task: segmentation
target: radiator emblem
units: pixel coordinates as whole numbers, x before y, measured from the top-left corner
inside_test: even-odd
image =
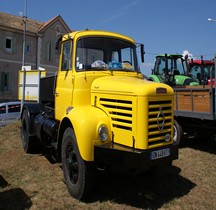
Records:
[[[167,89],[166,88],[158,87],[156,90],[156,94],[166,94],[167,93]]]
[[[159,112],[157,116],[157,123],[159,131],[162,132],[162,131],[164,127],[165,121],[165,117],[163,113],[163,112],[161,105],[159,108]]]

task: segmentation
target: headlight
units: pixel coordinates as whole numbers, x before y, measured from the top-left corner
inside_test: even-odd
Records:
[[[101,125],[100,127],[99,125],[98,131],[98,135],[100,140],[104,142],[105,141],[107,140],[108,136],[108,130],[106,126],[105,125]]]

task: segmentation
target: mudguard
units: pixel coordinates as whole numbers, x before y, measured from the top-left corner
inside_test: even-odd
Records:
[[[77,144],[82,158],[87,161],[93,161],[94,159],[94,145],[98,145],[107,143],[111,141],[111,134],[110,121],[106,113],[102,110],[98,108],[91,106],[84,106],[80,107],[75,107],[64,117],[69,119],[73,127],[76,138]],[[101,124],[108,126],[107,127],[109,135],[107,140],[104,142],[100,141],[98,135],[98,129]]]
[[[28,115],[29,129],[29,133],[30,135],[34,135],[34,120],[36,116],[37,115],[43,111],[44,109],[42,104],[38,103],[24,103],[23,107],[22,108],[21,117],[22,119],[23,111],[23,110],[27,110],[28,111]]]
[[[161,82],[158,76],[156,75],[150,75],[148,79],[148,80],[161,83]]]

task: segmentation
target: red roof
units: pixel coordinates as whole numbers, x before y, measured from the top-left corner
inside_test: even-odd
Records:
[[[67,32],[71,32],[70,28],[67,25],[63,19],[59,14],[58,16],[56,16],[46,22],[41,22],[27,18],[26,21],[26,31],[29,32],[36,33],[41,32],[46,29],[49,25],[58,20],[60,20]],[[22,31],[24,30],[23,21],[23,17],[9,14],[2,12],[0,12],[0,27],[5,27],[15,29]]]

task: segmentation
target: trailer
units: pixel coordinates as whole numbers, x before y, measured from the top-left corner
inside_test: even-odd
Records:
[[[216,112],[215,114],[216,106],[216,102],[215,83],[212,82],[208,83],[203,83],[202,85],[194,86],[177,86],[173,87],[175,95],[174,102],[175,127],[176,134],[180,139],[184,133],[196,135],[204,135],[212,137],[216,136]],[[213,68],[209,68],[209,76],[208,80],[211,81],[215,76],[214,66],[211,67]],[[200,73],[203,74],[203,72]]]

